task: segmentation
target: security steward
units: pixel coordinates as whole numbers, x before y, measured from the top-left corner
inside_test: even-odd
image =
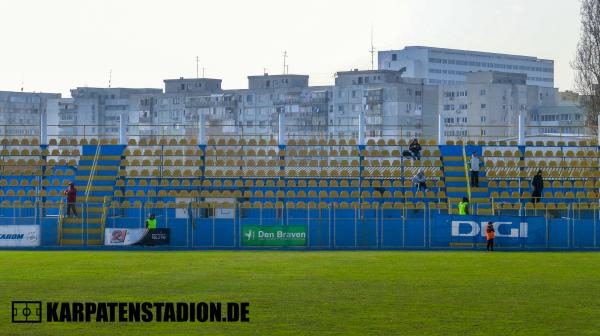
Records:
[[[486,230],[487,246],[487,251],[494,251],[494,246],[495,230],[493,226],[492,222],[488,222]]]
[[[156,219],[154,214],[150,214],[148,218],[145,223],[147,229],[156,229],[157,224]]]
[[[469,207],[469,202],[467,197],[463,197],[463,199],[458,205],[459,215],[467,215],[469,214],[469,210],[468,205]]]

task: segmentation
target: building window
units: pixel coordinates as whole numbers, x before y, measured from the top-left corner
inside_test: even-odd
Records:
[[[481,109],[486,109],[487,107],[487,105],[485,104],[481,104]]]
[[[486,94],[486,90],[485,89],[481,89],[480,91],[480,95],[483,96],[487,95]]]
[[[480,119],[481,123],[485,123],[486,121],[486,116],[481,116]]]
[[[395,54],[392,54],[392,61],[397,61],[397,54],[393,53]]]

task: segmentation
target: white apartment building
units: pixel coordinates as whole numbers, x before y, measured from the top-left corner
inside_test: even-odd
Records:
[[[425,79],[427,84],[458,84],[466,82],[466,76],[467,72],[488,71],[495,71],[515,73],[522,73],[527,75],[527,85],[533,85],[543,87],[554,87],[554,61],[534,57],[484,52],[416,46],[409,46],[401,50],[379,51],[378,56],[378,65],[380,70],[404,70],[404,77]]]
[[[32,137],[40,135],[40,122],[41,114],[46,112],[48,100],[60,98],[61,94],[50,93],[20,92],[0,91],[0,138],[8,137],[13,137],[17,138],[24,137]]]
[[[441,85],[439,91],[439,111],[443,116],[445,138],[453,140],[461,139],[478,140],[487,140],[513,138],[518,136],[518,118],[520,113],[524,113],[526,125],[533,125],[532,120],[539,111],[549,107],[556,106],[557,90],[553,88],[535,86],[526,84],[526,75],[491,71],[466,73],[466,83]],[[529,128],[527,134],[537,134],[542,129],[534,128]]]

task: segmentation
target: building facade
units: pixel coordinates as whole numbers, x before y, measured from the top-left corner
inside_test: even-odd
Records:
[[[539,111],[556,105],[557,89],[551,88],[527,85],[525,74],[518,74],[490,71],[485,72],[475,72],[466,74],[466,83],[441,85],[439,92],[439,111],[443,117],[445,138],[455,140],[461,139],[478,140],[508,139],[518,137],[518,122],[519,114],[524,113],[526,125],[531,125],[534,117]],[[530,134],[542,130],[535,128],[528,129]]]
[[[394,138],[433,137],[433,134],[424,134],[423,120],[436,114],[437,108],[437,87],[426,85],[423,80],[402,78],[402,72],[389,70],[355,71],[339,72],[336,75],[335,85],[332,89],[332,102],[328,118],[329,136],[358,138],[359,113],[363,113],[365,122],[365,135],[367,139]]]
[[[581,97],[576,93],[569,91],[564,92],[559,92],[556,96],[555,104],[548,106],[540,106],[532,111],[528,125],[531,130],[531,134],[552,134],[575,135],[584,135],[588,130],[585,124],[585,112],[581,105]]]
[[[40,137],[40,129],[41,115],[46,112],[48,100],[60,98],[61,94],[52,93],[18,92],[0,91],[0,126],[0,138],[21,137]]]
[[[49,99],[47,104],[48,120],[48,136],[52,138],[80,136],[79,137],[117,138],[119,134],[119,123],[122,113],[130,118],[130,96],[138,94],[157,94],[162,93],[162,89],[107,88],[79,87],[71,91],[71,98]]]
[[[484,52],[416,46],[409,46],[401,50],[379,51],[378,56],[378,63],[379,69],[392,70],[404,70],[404,77],[425,79],[427,84],[441,85],[466,83],[466,74],[470,72],[485,71],[495,71],[515,73],[522,73],[527,75],[527,84],[543,87],[554,87],[554,61],[534,57]]]

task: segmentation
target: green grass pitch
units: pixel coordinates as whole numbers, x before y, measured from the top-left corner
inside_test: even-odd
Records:
[[[594,253],[377,252],[266,252],[259,251],[223,252],[37,252],[1,251],[0,258],[0,335],[340,335],[600,335],[600,254]],[[250,301],[250,323],[65,323],[11,324],[10,310],[11,300],[73,301],[94,302],[119,301]]]

